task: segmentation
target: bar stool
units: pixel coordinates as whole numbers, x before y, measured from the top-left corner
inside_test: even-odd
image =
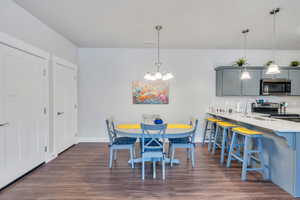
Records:
[[[204,129],[202,145],[204,145],[206,138],[207,132],[210,131],[209,138],[208,149],[209,153],[211,150],[211,146],[213,138],[214,135],[215,137],[216,127],[216,122],[222,121],[221,120],[211,117],[205,119],[205,129]],[[207,127],[211,126],[210,127],[210,128]]]
[[[242,162],[242,173],[241,180],[245,181],[247,178],[247,172],[250,171],[258,171],[262,173],[263,175],[264,180],[268,180],[268,170],[266,166],[265,167],[265,162],[263,156],[263,150],[262,137],[263,133],[245,128],[242,127],[232,128],[233,133],[230,147],[229,154],[227,161],[227,167],[231,167],[231,162],[234,158],[235,159],[241,162]],[[234,152],[236,147],[240,148],[239,147],[239,143],[237,136],[242,136],[244,139],[243,147],[244,145],[243,157],[240,156]],[[251,159],[254,159],[255,161],[260,163],[260,167],[248,167],[251,163]],[[252,140],[252,144],[251,146],[256,146],[256,149],[254,149],[250,148],[250,143],[251,139]],[[257,158],[251,154],[256,153],[258,154],[258,158]]]
[[[213,149],[212,154],[215,154],[215,150],[218,148],[222,149],[221,150],[221,153],[220,164],[223,164],[224,162],[224,158],[225,154],[226,146],[228,146],[228,142],[227,140],[229,132],[232,128],[237,127],[238,127],[238,125],[227,122],[217,122],[216,125],[216,130],[215,139],[213,145]],[[218,143],[218,139],[221,135],[221,129],[223,129],[222,134],[222,138],[221,143]]]

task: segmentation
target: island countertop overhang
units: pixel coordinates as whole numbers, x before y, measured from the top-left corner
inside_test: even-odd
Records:
[[[262,129],[268,130],[283,138],[287,141],[288,146],[293,149],[295,149],[296,145],[296,139],[295,134],[300,134],[300,123],[294,122],[278,119],[270,118],[263,114],[258,114],[254,113],[246,115],[245,115],[241,113],[222,113],[208,112],[207,114],[227,120],[234,121],[253,127],[255,129],[256,127]]]

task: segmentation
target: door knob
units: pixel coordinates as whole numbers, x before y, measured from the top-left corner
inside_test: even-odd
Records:
[[[57,112],[57,115],[61,115],[65,113],[63,112]]]
[[[2,123],[1,125],[0,123],[0,127],[1,127],[9,125],[9,123]]]

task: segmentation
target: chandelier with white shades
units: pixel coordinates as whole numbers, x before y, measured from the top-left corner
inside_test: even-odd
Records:
[[[168,80],[173,78],[174,77],[172,73],[168,72],[160,72],[161,67],[162,63],[160,61],[160,31],[162,30],[162,26],[160,25],[156,25],[155,28],[157,32],[157,62],[156,60],[155,65],[157,69],[157,71],[155,72],[147,72],[144,77],[145,80],[153,80],[151,81],[160,80]]]
[[[269,65],[267,70],[266,73],[267,74],[279,74],[280,72],[279,67],[276,63],[275,59],[276,55],[275,56],[276,41],[277,43],[276,38],[276,15],[279,13],[280,9],[281,8],[277,8],[273,9],[270,13],[270,15],[273,15],[273,42],[272,55],[273,59],[271,64]]]

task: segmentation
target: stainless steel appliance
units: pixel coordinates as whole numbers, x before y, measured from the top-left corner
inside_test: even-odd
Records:
[[[278,103],[264,102],[260,102],[262,103],[252,103],[252,112],[260,113],[265,114],[278,114],[280,110],[280,104]]]
[[[294,114],[286,113],[286,108],[287,104],[284,102],[279,103],[263,102],[259,102],[261,103],[255,102],[257,103],[252,103],[252,112],[266,114],[267,117],[284,120],[296,122],[300,123],[300,115],[298,114]]]
[[[260,95],[272,95],[283,96],[287,96],[291,94],[291,81],[287,79],[262,79],[260,83]]]

